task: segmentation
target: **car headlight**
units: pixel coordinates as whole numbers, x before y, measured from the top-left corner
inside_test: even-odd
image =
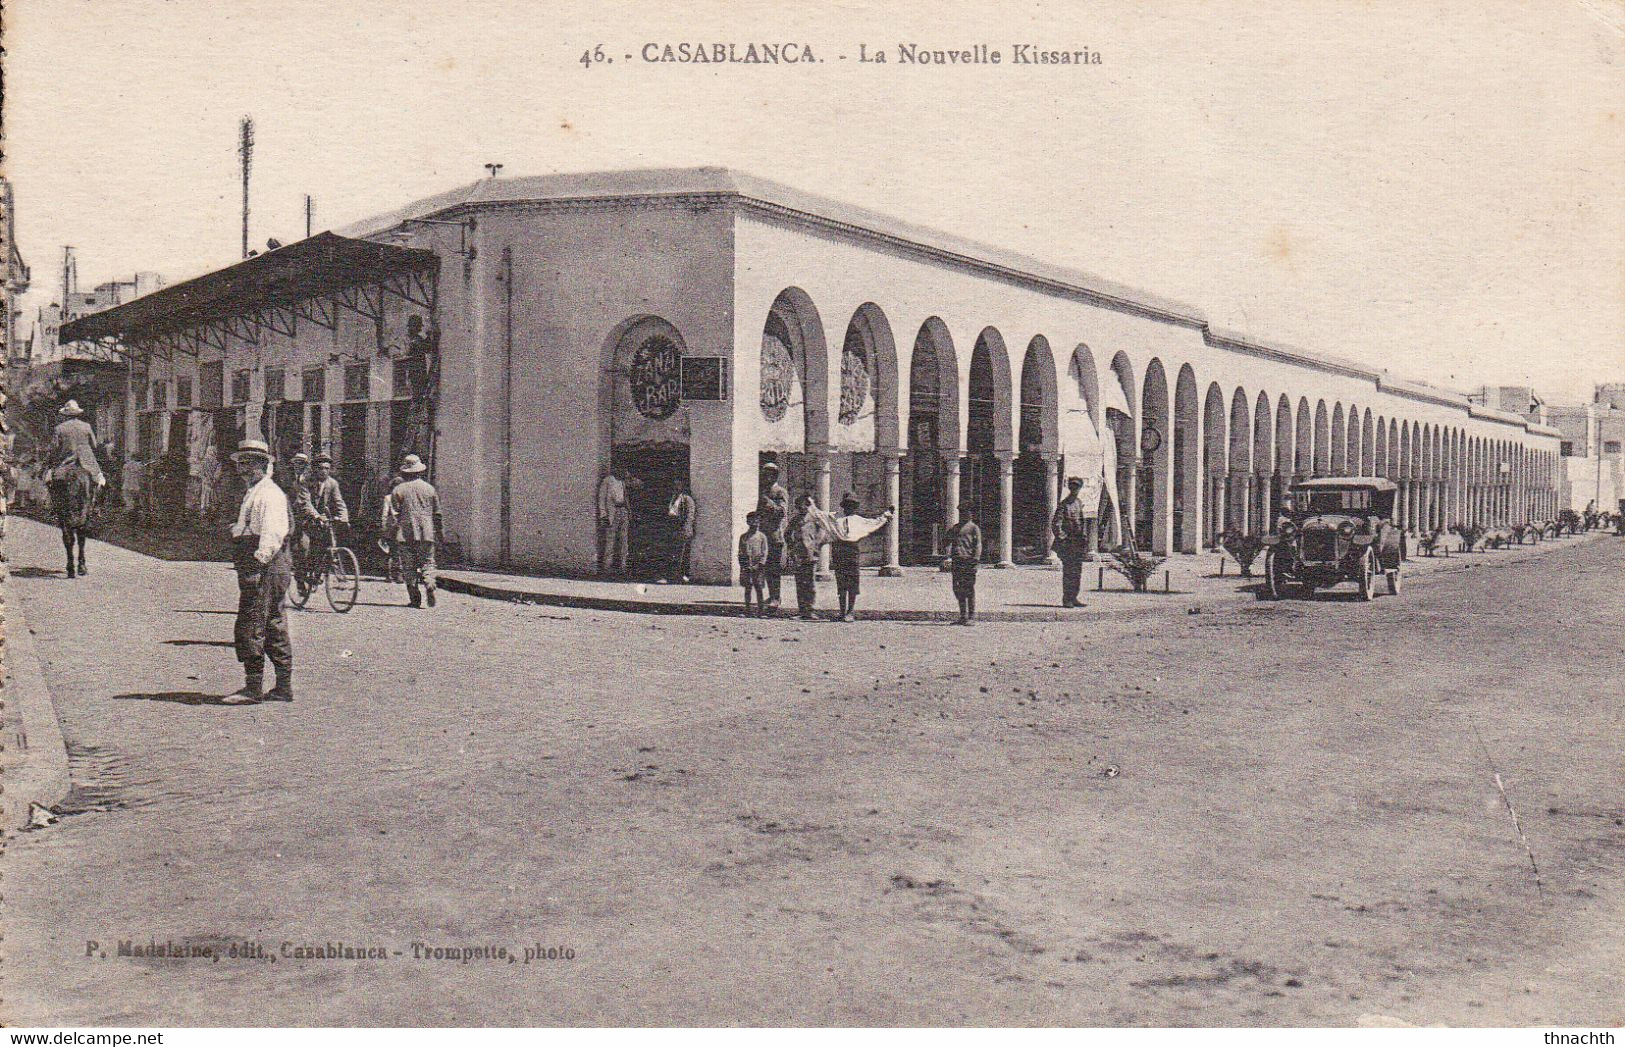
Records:
[[[1338,528],[1338,534],[1345,539],[1350,538],[1354,535],[1356,529],[1355,524],[1351,521],[1344,521]]]

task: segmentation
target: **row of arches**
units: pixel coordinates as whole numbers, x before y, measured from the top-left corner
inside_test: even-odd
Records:
[[[1057,345],[1040,333],[1013,347],[996,325],[978,328],[966,346],[936,314],[900,333],[879,303],[863,302],[832,329],[806,291],[790,286],[778,294],[766,314],[755,368],[756,386],[734,391],[757,399],[754,432],[736,434],[735,445],[780,463],[791,491],[805,489],[827,507],[832,491],[857,490],[867,505],[893,504],[900,509],[884,554],[888,566],[939,556],[942,532],[971,512],[984,532],[989,558],[1002,564],[1048,556],[1048,523],[1067,476],[1089,479],[1088,496],[1098,499],[1102,541],[1187,553],[1215,543],[1226,529],[1258,534],[1269,529],[1291,482],[1319,475],[1377,475],[1400,482],[1400,521],[1411,531],[1460,522],[1511,522],[1554,513],[1556,455],[1510,439],[1489,439],[1471,430],[1495,423],[1443,424],[1394,412],[1398,397],[1372,390],[1374,405],[1200,380],[1191,363],[1119,351],[1100,357],[1087,344]],[[639,347],[623,345],[616,357],[631,360]]]

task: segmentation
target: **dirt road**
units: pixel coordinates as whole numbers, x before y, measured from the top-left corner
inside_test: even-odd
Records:
[[[213,703],[237,683],[229,646],[234,582],[220,566],[158,561],[101,545],[92,577],[74,584],[27,566],[55,567],[54,533],[18,520],[10,538],[16,581],[72,751],[76,791],[60,824],[13,839],[5,854],[0,1013],[9,1024],[905,1023],[1084,1024],[1618,1024],[1625,1019],[1625,766],[1621,763],[1625,541],[1601,541],[1417,581],[1399,599],[1236,604],[1185,614],[1071,625],[799,624],[536,610],[451,595],[435,613],[379,605],[400,595],[371,585],[353,614],[297,613],[298,702],[237,709]],[[246,941],[257,959],[118,956],[118,943],[224,951]],[[301,958],[290,951],[341,942],[382,959]]]

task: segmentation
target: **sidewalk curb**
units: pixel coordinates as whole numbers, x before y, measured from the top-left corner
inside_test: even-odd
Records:
[[[728,601],[676,603],[626,597],[585,596],[500,587],[456,577],[455,572],[441,572],[436,582],[441,589],[479,598],[522,605],[665,616],[745,617],[742,604]],[[1246,602],[1247,594],[1241,590],[1164,593],[1153,591],[1141,595],[1148,607],[1064,610],[1060,608],[1013,611],[980,611],[977,616],[978,623],[1064,623],[1106,618],[1140,617],[1187,610],[1194,604],[1209,605],[1233,601]],[[1523,562],[1557,549],[1554,540],[1530,546],[1452,555],[1465,561],[1459,565],[1439,562],[1447,558],[1411,558],[1410,562],[1427,559],[1429,568],[1415,574],[1420,578],[1463,571],[1483,565]],[[955,610],[901,610],[857,611],[856,620],[947,624],[957,619]],[[1571,547],[1610,536],[1602,531],[1579,536],[1579,541],[1566,541],[1562,547]],[[1495,553],[1520,551],[1526,554],[1501,560]],[[776,616],[784,620],[795,620],[792,613],[784,612]],[[829,620],[831,611],[826,607],[821,618]],[[719,595],[729,587],[716,586]],[[1087,604],[1088,590],[1081,594]]]
[[[742,604],[719,601],[715,603],[669,603],[628,598],[579,596],[500,588],[440,574],[437,584],[441,589],[485,599],[525,605],[669,616],[697,616],[746,618]],[[1141,595],[1148,607],[1088,609],[1088,592],[1083,592],[1084,606],[1070,611],[1059,607],[1019,611],[978,611],[976,618],[979,623],[1063,623],[1109,618],[1133,618],[1188,610],[1192,602],[1210,604],[1230,599],[1245,599],[1243,592],[1228,592],[1215,594],[1149,592]],[[883,621],[913,623],[949,623],[958,619],[956,610],[902,610],[858,611],[854,617],[859,621]],[[796,620],[793,612],[784,611],[774,617],[788,621]],[[831,621],[832,610],[824,607],[819,614],[822,620]]]
[[[66,745],[35,645],[14,591],[6,602],[6,661],[3,686],[5,755],[4,764],[4,789],[0,796],[0,833],[13,834],[28,824],[31,803],[53,808],[67,796],[71,783]]]

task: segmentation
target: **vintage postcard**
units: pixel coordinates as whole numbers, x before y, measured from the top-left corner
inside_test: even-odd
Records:
[[[1541,1029],[1545,1044],[1608,1043],[1625,1018],[1625,647],[1625,7],[1616,0],[1455,0],[834,4],[17,0],[4,10],[4,703],[0,750],[0,1023],[39,1030],[470,1026],[1463,1027]]]

